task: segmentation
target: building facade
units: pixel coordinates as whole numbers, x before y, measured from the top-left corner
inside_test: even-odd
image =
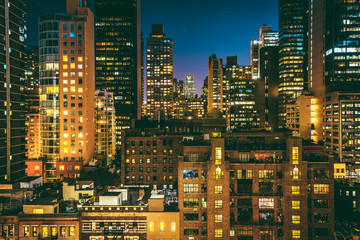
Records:
[[[96,156],[97,160],[100,160],[102,166],[109,166],[115,158],[116,148],[116,134],[115,113],[113,93],[112,92],[102,91],[97,90],[95,93],[95,148]]]
[[[215,54],[209,57],[208,62],[208,100],[207,111],[209,112],[213,110],[216,110],[222,112],[223,110],[223,74],[222,59],[217,58]]]
[[[162,114],[164,118],[171,118],[173,114],[173,100],[174,102],[173,93],[173,40],[167,37],[164,31],[163,25],[152,25],[152,31],[146,43],[147,67],[147,100],[149,109],[148,110],[148,117],[151,119],[158,119]]]
[[[0,2],[1,14],[0,13],[1,31],[1,38],[0,42],[1,50],[1,65],[0,90],[0,181],[14,181],[25,177],[25,157],[26,159],[25,138],[26,134],[25,117],[26,98],[24,73],[25,69],[23,56],[24,52],[26,34],[25,33],[25,5],[24,1],[10,0]]]
[[[181,225],[181,239],[333,239],[334,223],[334,206],[333,197],[334,189],[332,164],[325,155],[322,147],[312,147],[302,146],[301,138],[289,137],[276,133],[247,133],[232,133],[220,135],[216,133],[209,144],[201,144],[184,147],[184,157],[180,159],[178,172],[179,190],[179,205]]]
[[[192,74],[186,74],[185,81],[185,97],[188,99],[195,98],[196,92],[196,85],[194,81],[194,75]]]
[[[68,174],[64,166],[75,167],[79,171],[84,163],[86,164],[93,157],[94,141],[94,118],[94,75],[94,41],[93,14],[83,1],[69,1],[67,3],[67,14],[50,14],[40,17],[40,109],[41,155],[45,160],[46,180],[52,180],[66,176],[71,177],[77,177],[73,173],[73,168]]]
[[[114,94],[114,104],[116,115],[116,128],[117,144],[120,148],[122,130],[130,127],[131,119],[137,119],[141,117],[142,91],[142,74],[141,70],[142,62],[142,46],[140,24],[140,0],[95,0],[95,40],[96,88],[100,90],[106,90]]]
[[[305,53],[307,52],[307,17],[306,13],[308,9],[308,5],[307,1],[297,0],[280,0],[279,3],[279,89],[278,87],[279,95],[279,126],[285,127],[286,123],[286,105],[301,94],[304,89],[307,90],[307,75],[306,71],[307,67],[307,57]]]

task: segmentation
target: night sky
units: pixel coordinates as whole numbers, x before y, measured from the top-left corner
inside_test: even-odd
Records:
[[[249,65],[250,57],[250,39],[258,37],[258,30],[262,24],[272,25],[274,30],[278,30],[278,0],[193,0],[142,0],[141,12],[142,29],[144,38],[148,37],[151,30],[151,24],[164,24],[165,34],[174,40],[174,77],[183,80],[186,73],[193,73],[197,84],[197,92],[200,93],[204,78],[207,76],[207,60],[210,55],[214,53],[219,57],[225,60],[226,56],[232,56],[236,54],[240,65]],[[38,16],[48,12],[65,12],[65,6],[66,0],[27,0],[27,8],[28,46],[38,45],[38,36],[37,32]],[[93,0],[88,0],[90,7],[93,8]]]

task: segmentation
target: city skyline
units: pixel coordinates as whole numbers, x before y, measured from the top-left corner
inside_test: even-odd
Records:
[[[144,0],[141,3],[141,28],[144,39],[151,33],[151,24],[163,24],[169,38],[174,38],[174,78],[185,80],[186,74],[194,74],[194,78],[196,85],[197,93],[200,97],[204,79],[207,75],[207,59],[211,54],[215,54],[220,58],[224,59],[228,56],[238,55],[239,65],[250,65],[250,40],[257,36],[259,28],[264,24],[271,25],[275,31],[278,30],[278,0],[272,0],[269,1],[261,0],[254,2],[247,2],[232,0],[224,2],[215,0],[207,1],[205,6],[202,0],[194,2],[188,0],[182,1],[170,1],[158,0],[154,1]],[[38,0],[36,4],[28,4],[26,7],[27,15],[28,39],[27,43],[28,47],[37,46],[37,16],[50,12],[65,12],[65,0],[59,1],[54,1]],[[91,10],[94,10],[94,0],[87,0]],[[228,42],[224,45],[221,40],[225,38]],[[213,35],[215,31],[221,33],[215,36]],[[174,9],[174,11],[168,11],[165,9]],[[223,9],[219,13],[218,9]],[[255,10],[258,14],[253,14]]]

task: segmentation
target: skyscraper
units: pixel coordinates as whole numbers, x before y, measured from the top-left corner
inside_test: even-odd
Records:
[[[0,22],[1,28],[0,49],[1,53],[0,64],[1,62],[0,75],[0,181],[15,181],[25,176],[25,98],[24,60],[21,58],[24,53],[25,27],[24,12],[25,4],[23,1],[10,0],[0,1]]]
[[[167,118],[171,117],[173,113],[173,40],[165,35],[163,25],[152,25],[152,31],[146,43],[147,67],[147,87],[148,115],[152,119],[156,118],[158,114],[163,113],[166,119]]]
[[[185,85],[185,97],[188,99],[195,98],[196,92],[196,85],[194,81],[194,75],[192,74],[186,74]]]
[[[93,14],[82,0],[67,0],[67,14],[48,14],[40,17],[40,71],[40,104],[41,134],[41,154],[45,162],[46,176],[47,180],[66,177],[78,177],[82,166],[88,162],[93,157],[94,149],[94,90],[95,86],[94,57],[94,23]]]
[[[307,47],[306,45],[307,41],[307,19],[306,15],[307,7],[307,1],[299,0],[279,0],[279,90],[279,126],[286,126],[286,105],[301,94],[303,92],[304,88],[307,89],[307,73],[306,75],[307,61],[306,53]]]
[[[121,141],[121,131],[130,127],[131,119],[139,119],[141,116],[142,92],[141,73],[142,59],[141,54],[142,46],[140,24],[140,0],[95,0],[95,14],[96,70],[96,88],[109,91],[114,93],[114,104],[116,115],[116,124],[117,146]]]
[[[38,47],[34,47],[30,49],[26,49],[24,57],[25,61],[25,71],[26,93],[26,127],[26,141],[27,159],[36,159],[40,157],[40,127],[39,98],[39,49]]]
[[[265,46],[260,49],[259,57],[260,73],[260,78],[255,80],[256,90],[255,89],[256,104],[256,108],[259,115],[260,125],[261,127],[270,128],[274,130],[278,128],[278,98],[279,74],[278,67],[279,63],[278,54],[278,46]]]
[[[353,177],[360,178],[360,137],[359,133],[360,127],[360,53],[360,34],[359,23],[360,19],[359,12],[359,1],[342,1],[326,0],[325,45],[325,98],[324,107],[325,111],[324,120],[324,132],[325,143],[327,151],[337,156],[340,161],[347,163],[347,177]]]
[[[212,111],[213,110],[217,110],[221,112],[223,112],[223,72],[222,59],[217,58],[215,54],[214,54],[208,58],[208,104],[207,108],[208,112]]]

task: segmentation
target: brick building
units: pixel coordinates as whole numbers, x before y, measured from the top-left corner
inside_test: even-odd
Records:
[[[289,137],[282,133],[244,132],[242,133],[227,133],[220,137],[213,137],[209,143],[188,146],[184,146],[183,156],[179,162],[178,190],[181,227],[181,239],[315,239],[332,239],[332,234],[334,229],[333,176],[332,160],[325,157],[323,147],[314,147],[302,146],[301,138]]]

